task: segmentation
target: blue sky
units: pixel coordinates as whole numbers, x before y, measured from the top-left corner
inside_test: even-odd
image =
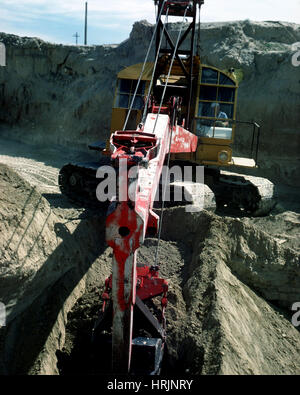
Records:
[[[0,31],[25,36],[32,36],[39,37],[47,41],[66,44],[72,44],[76,42],[73,36],[77,31],[79,35],[79,44],[83,44],[84,32],[84,16],[85,0],[0,0]],[[105,44],[120,43],[128,37],[134,22],[139,20],[146,19],[153,24],[155,20],[154,4],[153,0],[88,0],[88,7],[89,11],[88,18],[88,44]],[[201,16],[203,22],[239,20],[247,19],[260,21],[265,20],[276,20],[300,23],[300,0],[206,0],[202,7]]]

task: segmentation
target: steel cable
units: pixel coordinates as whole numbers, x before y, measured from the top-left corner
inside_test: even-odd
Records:
[[[151,91],[154,79],[154,75],[155,73],[159,55],[160,49],[162,44],[164,29],[165,31],[166,22],[168,17],[169,7],[168,8],[166,13],[165,22],[163,25],[163,28],[160,39],[159,45],[156,56],[155,61],[153,68],[151,79],[149,86],[148,93],[145,105],[142,119],[142,123],[144,123],[146,118],[148,105],[151,93]]]
[[[188,5],[185,10],[182,22],[178,35],[175,47],[174,48],[174,52],[171,61],[167,77],[164,87],[163,93],[161,99],[159,108],[154,126],[152,134],[153,132],[154,134],[157,124],[158,118],[160,114],[161,109],[168,84],[168,83],[173,65],[175,58],[177,49],[181,35],[182,30],[185,17],[186,17],[186,13],[189,7]]]
[[[142,76],[144,72],[145,66],[147,62],[150,52],[157,29],[159,23],[158,23],[161,17],[162,12],[164,7],[164,5],[167,0],[164,0],[159,15],[159,19],[158,19],[153,32],[149,46],[145,57],[141,72],[137,83],[133,97],[131,101],[129,110],[123,127],[123,131],[125,130],[128,122],[129,117],[133,107],[136,96],[139,86]]]
[[[175,119],[177,104],[177,98],[173,107],[173,111],[171,125],[171,129],[169,141],[169,150],[167,158],[167,169],[165,179],[165,183],[163,183],[163,192],[161,210],[160,222],[159,227],[157,245],[155,255],[154,265],[158,267],[157,263],[159,251],[159,245],[160,243],[162,226],[164,210],[165,202],[165,197],[167,181],[170,158],[173,128],[175,123]],[[164,89],[155,123],[154,127],[153,132],[154,133],[157,123],[158,117],[159,116],[163,101],[165,95],[168,82],[171,72],[177,49],[183,26],[184,21],[188,7],[186,7],[181,26],[177,39],[169,69],[167,79],[165,84]]]

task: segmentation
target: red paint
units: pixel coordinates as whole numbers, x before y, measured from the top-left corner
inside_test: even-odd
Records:
[[[173,131],[172,138],[171,149],[171,153],[181,153],[196,152],[197,148],[198,141],[198,137],[187,130],[180,126],[176,126]]]
[[[158,277],[158,272],[147,266],[135,268],[135,254],[141,243],[143,243],[148,226],[158,228],[158,218],[152,211],[155,195],[159,182],[165,157],[168,152],[171,132],[169,116],[164,115],[169,113],[170,108],[164,108],[162,118],[158,120],[156,130],[152,133],[144,132],[144,130],[152,130],[156,117],[160,117],[160,115],[149,114],[143,130],[138,131],[118,131],[112,134],[110,142],[114,148],[110,158],[116,167],[119,167],[120,182],[119,189],[120,196],[125,197],[126,201],[122,201],[112,204],[106,221],[107,243],[113,250],[114,257],[113,264],[117,266],[113,271],[115,278],[108,280],[108,287],[116,285],[117,289],[113,293],[113,301],[114,311],[127,312],[132,311],[135,301],[135,293],[143,300],[163,294],[162,307],[162,316],[165,323],[164,312],[167,301],[166,296],[168,285],[166,281]],[[172,137],[171,152],[195,152],[197,147],[197,137],[183,128],[176,125],[173,130]],[[138,165],[137,185],[135,201],[130,201],[128,194],[128,172],[131,165]],[[118,328],[118,332],[125,333],[131,338],[132,334],[128,334],[128,322],[123,322],[121,328]],[[132,261],[132,267],[126,275],[125,270],[125,263],[130,257]],[[123,233],[123,236],[118,233],[121,227],[129,228],[129,234]],[[127,161],[128,168],[124,170],[122,166],[124,160]],[[128,300],[125,300],[125,290],[129,292]],[[130,362],[130,349],[128,357]],[[127,284],[131,284],[129,290]],[[128,315],[125,321],[130,319]]]
[[[127,202],[121,202],[118,206],[116,210],[107,217],[106,224],[107,228],[113,225],[118,229],[121,227],[127,227],[130,231],[129,235],[124,237],[120,235],[115,239],[107,239],[108,245],[114,249],[114,256],[118,266],[118,304],[122,312],[125,310],[131,305],[132,301],[131,296],[126,303],[124,296],[125,291],[124,280],[125,263],[129,256],[134,254],[136,250],[140,245],[140,238],[142,231],[142,226],[138,226],[137,219],[137,214],[133,209],[129,207]]]
[[[137,295],[143,300],[158,296],[166,293],[168,288],[168,284],[165,280],[158,277],[158,271],[150,270],[150,266],[144,266],[142,267],[137,267]]]

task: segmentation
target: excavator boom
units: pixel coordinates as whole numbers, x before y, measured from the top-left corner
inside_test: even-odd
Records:
[[[149,113],[145,125],[136,131],[116,131],[111,138],[111,145],[113,149],[111,157],[118,171],[119,177],[118,196],[110,205],[106,222],[106,239],[108,244],[113,250],[112,273],[112,295],[113,315],[112,338],[112,352],[113,370],[119,372],[128,372],[130,368],[133,324],[133,311],[136,300],[137,280],[140,280],[136,266],[137,250],[143,243],[147,232],[151,229],[151,234],[157,232],[158,228],[159,217],[152,211],[154,200],[159,183],[166,155],[172,152],[195,152],[197,147],[197,136],[177,125],[174,115]],[[157,293],[155,289],[158,279],[157,277],[148,277],[148,297]],[[167,286],[166,282],[161,281],[160,293],[164,294]],[[139,293],[145,293],[145,284],[139,281]],[[171,110],[176,114],[176,107]]]

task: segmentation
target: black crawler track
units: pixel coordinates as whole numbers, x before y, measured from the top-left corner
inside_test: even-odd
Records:
[[[273,190],[273,185],[269,180],[259,177],[229,174],[221,174],[217,183],[211,188],[215,194],[217,207],[220,208],[226,206],[233,208],[240,208],[250,215],[255,216],[261,216],[268,215],[276,203]]]
[[[258,177],[239,175],[221,173],[213,169],[205,169],[205,180],[215,196],[217,209],[222,211],[224,208],[233,209],[241,209],[249,215],[258,216],[267,215],[275,205],[273,193],[273,186],[268,180]],[[97,199],[96,192],[97,187],[101,180],[96,175],[98,168],[102,166],[111,166],[111,162],[109,157],[104,157],[96,162],[92,162],[68,164],[63,167],[59,174],[59,184],[61,192],[68,197],[71,201],[84,207],[107,207],[109,202],[101,202]],[[188,202],[168,202],[166,206],[180,205],[184,205]],[[155,207],[159,207],[159,203],[156,202]]]
[[[97,186],[101,181],[101,179],[95,177],[99,167],[104,166],[111,165],[110,158],[104,157],[97,162],[75,163],[66,164],[60,171],[58,181],[61,192],[65,195],[73,202],[85,207],[94,207],[103,206],[107,204],[99,201],[97,198],[96,193]]]

